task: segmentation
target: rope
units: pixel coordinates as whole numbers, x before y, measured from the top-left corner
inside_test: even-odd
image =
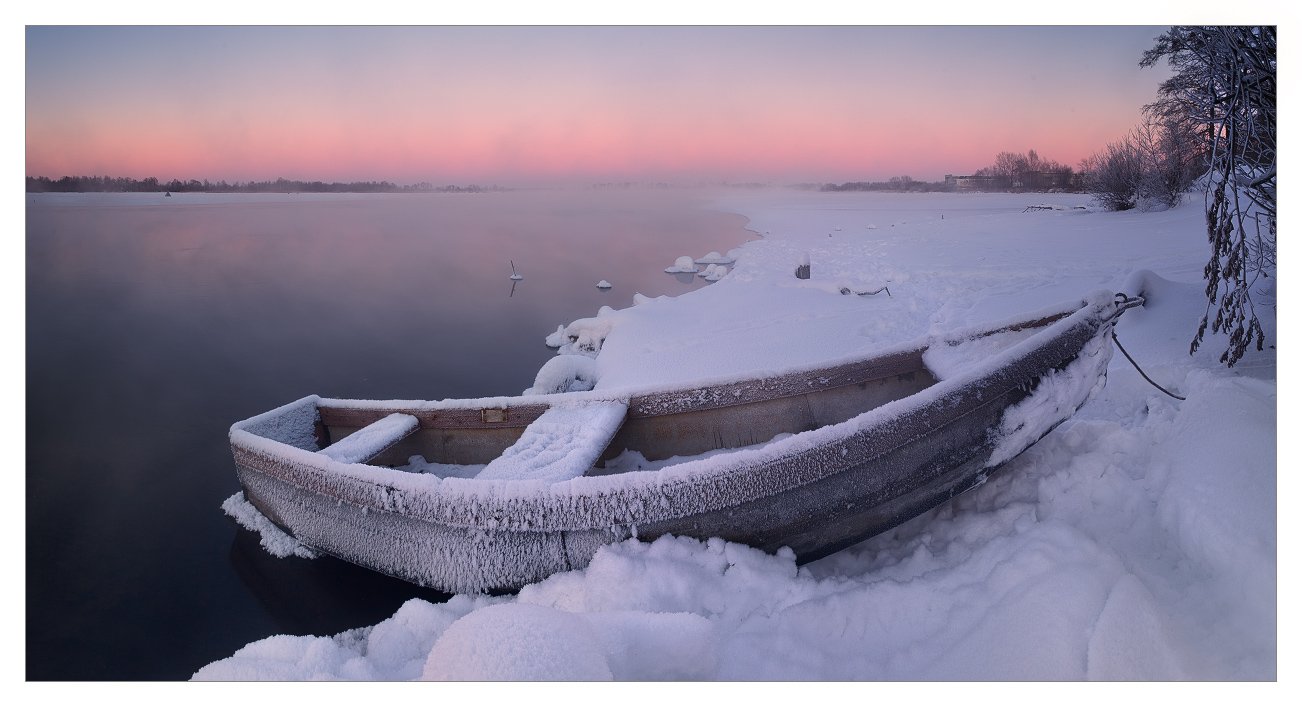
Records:
[[[1117,347],[1145,380],[1162,392],[1171,397],[1183,401],[1187,398],[1173,394],[1161,386],[1151,379],[1139,366],[1121,344],[1113,329],[1111,336]]]

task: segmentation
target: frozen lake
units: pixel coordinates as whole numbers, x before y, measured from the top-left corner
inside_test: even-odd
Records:
[[[378,622],[411,597],[439,599],[439,595],[331,560],[274,559],[218,508],[238,488],[225,434],[231,423],[308,394],[369,398],[430,398],[518,394],[553,353],[542,342],[558,325],[595,314],[600,306],[629,307],[634,293],[674,296],[709,284],[699,277],[662,272],[679,256],[729,250],[751,237],[740,215],[707,211],[695,196],[681,192],[559,191],[468,194],[310,195],[26,194],[27,442],[27,680],[181,679],[257,638],[279,633],[323,635]],[[513,284],[507,260],[513,260],[525,279]]]

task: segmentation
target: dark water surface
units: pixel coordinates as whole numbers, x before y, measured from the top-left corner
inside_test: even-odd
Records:
[[[742,216],[705,211],[693,196],[677,192],[560,191],[453,195],[27,195],[26,270],[27,403],[26,550],[27,679],[32,680],[179,680],[254,640],[279,633],[325,635],[381,621],[412,596],[439,601],[445,596],[329,559],[273,558],[218,508],[238,488],[226,436],[231,423],[311,393],[340,397],[426,399],[518,394],[552,353],[542,341],[558,325],[595,314],[599,306],[628,307],[634,294],[678,294],[706,284],[662,273],[677,256],[727,250],[748,239]],[[526,278],[512,288],[508,258]],[[604,277],[616,286],[604,293],[593,286]]]

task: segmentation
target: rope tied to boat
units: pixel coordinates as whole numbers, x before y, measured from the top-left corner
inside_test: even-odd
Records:
[[[1183,402],[1187,398],[1174,394],[1157,383],[1145,373],[1135,360],[1124,348],[1116,335],[1114,326],[1111,331],[1111,337],[1116,346],[1135,369],[1148,383],[1167,395]],[[1115,296],[1115,303],[1118,309],[1113,315],[1114,322],[1124,312],[1132,308],[1142,306],[1146,300],[1141,296],[1131,297],[1123,293],[1118,292]]]

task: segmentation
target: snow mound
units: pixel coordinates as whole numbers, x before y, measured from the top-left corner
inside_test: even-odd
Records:
[[[673,274],[682,273],[696,273],[698,269],[695,264],[695,262],[691,256],[679,256],[673,265],[665,269],[665,272]]]
[[[546,338],[546,343],[549,347],[558,348],[560,354],[594,354],[600,351],[605,340],[615,326],[622,318],[622,312],[607,306],[601,306],[596,317],[579,319],[568,325],[561,326]]]
[[[210,664],[196,672],[191,679],[202,681],[366,680],[371,681],[414,680],[420,678],[434,643],[454,622],[471,612],[503,600],[484,597],[455,596],[445,603],[435,605],[420,599],[409,600],[390,618],[372,627],[351,630],[332,637],[295,636],[277,635],[249,644],[230,657]]]
[[[734,263],[735,257],[724,256],[716,251],[711,251],[705,257],[695,259],[696,264],[708,265],[729,264]]]
[[[711,282],[718,281],[727,275],[729,271],[726,265],[708,265],[699,275],[704,279]]]
[[[673,299],[665,295],[654,297],[650,297],[639,293],[635,293],[632,298],[633,306],[637,306],[655,302],[666,302]]]
[[[523,391],[524,395],[560,393],[592,390],[599,380],[596,361],[592,357],[578,354],[559,354],[546,362],[540,369],[535,379],[533,386]]]
[[[609,289],[614,286],[608,281],[602,278],[595,286],[599,289]]]
[[[427,680],[504,681],[578,681],[611,680],[613,676],[600,645],[600,639],[580,616],[550,608],[525,604],[509,604],[487,607],[460,619],[443,632],[429,654],[421,678]]]

